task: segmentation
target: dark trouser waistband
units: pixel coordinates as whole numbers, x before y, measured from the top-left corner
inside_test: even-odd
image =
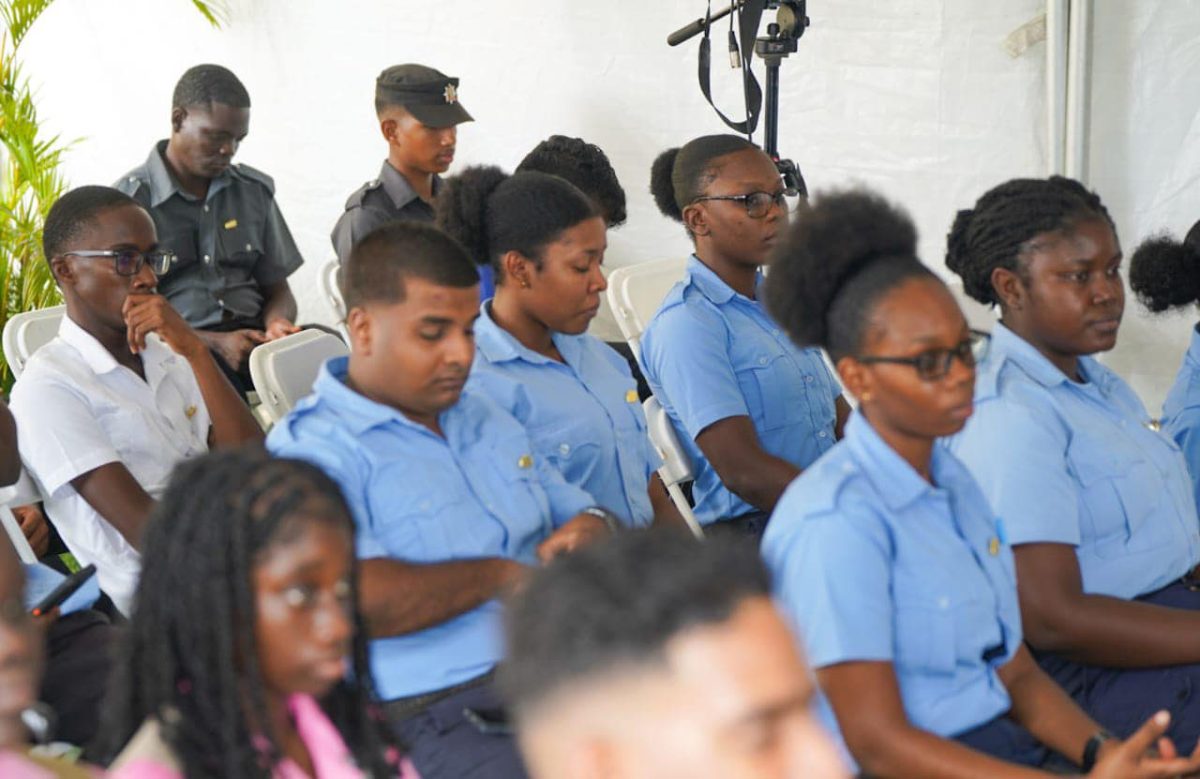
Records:
[[[414,715],[438,702],[454,695],[492,682],[495,674],[494,670],[485,674],[457,685],[430,692],[417,695],[393,699],[384,703],[383,707],[390,721],[398,722]]]

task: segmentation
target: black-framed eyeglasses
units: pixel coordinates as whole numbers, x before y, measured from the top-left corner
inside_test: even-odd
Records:
[[[955,359],[960,360],[967,368],[972,368],[986,357],[990,346],[990,334],[976,330],[971,330],[969,337],[952,349],[930,349],[909,357],[898,357],[867,355],[854,357],[861,363],[880,363],[908,365],[913,367],[920,379],[927,381],[936,381],[947,375]]]
[[[81,250],[77,251],[65,252],[61,256],[74,256],[86,258],[99,258],[103,257],[112,258],[116,273],[121,276],[135,276],[143,266],[147,263],[155,274],[161,276],[167,272],[176,259],[176,255],[169,251],[159,250],[145,253],[134,250]]]
[[[756,219],[765,217],[769,212],[772,205],[778,205],[786,214],[792,210],[788,201],[789,197],[795,199],[799,193],[794,189],[785,189],[775,194],[759,191],[741,195],[722,195],[700,196],[691,202],[714,201],[731,201],[741,203],[750,217]]]

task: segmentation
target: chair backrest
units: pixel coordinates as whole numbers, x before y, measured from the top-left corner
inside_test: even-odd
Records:
[[[9,506],[0,504],[0,523],[17,553],[22,563],[31,564],[39,562],[36,554],[26,538],[15,516]]]
[[[256,347],[250,354],[249,365],[252,380],[261,403],[262,412],[272,424],[288,413],[297,401],[309,394],[324,362],[333,357],[349,354],[346,344],[335,336],[320,330],[309,329]]]
[[[319,280],[321,293],[339,325],[345,324],[346,312],[344,301],[338,282],[338,276],[340,268],[340,262],[336,258],[329,261],[320,269]]]
[[[33,352],[56,337],[62,318],[65,314],[65,306],[61,305],[15,314],[8,319],[0,336],[4,356],[14,377],[18,379]]]
[[[683,278],[686,267],[686,258],[637,263],[617,269],[609,276],[607,296],[618,326],[636,356],[640,358],[640,338],[646,326],[660,307],[663,300],[674,284]]]

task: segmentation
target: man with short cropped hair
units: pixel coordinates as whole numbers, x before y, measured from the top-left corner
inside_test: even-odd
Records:
[[[769,577],[754,546],[734,537],[699,542],[678,531],[656,529],[626,533],[562,559],[534,574],[523,592],[510,603],[506,614],[507,658],[499,682],[516,720],[521,748],[532,779],[693,779],[842,779],[846,774],[832,742],[813,712],[815,687],[793,635],[771,601]]]
[[[297,305],[287,279],[304,262],[276,202],[272,178],[246,164],[233,164],[233,158],[249,130],[250,98],[243,84],[231,71],[218,65],[206,64],[193,67],[183,74],[173,92],[170,137],[155,144],[145,163],[120,178],[114,186],[132,197],[153,216],[162,248],[176,253],[176,261],[159,280],[159,289],[216,354],[236,387],[244,393],[252,389],[248,368],[248,354],[256,345],[299,331],[295,324]]]
[[[344,211],[332,231],[331,239],[339,261],[344,263],[353,245],[379,226],[397,219],[432,222],[434,218],[432,203],[440,188],[440,174],[445,173],[454,159],[457,139],[457,125],[474,120],[458,100],[459,79],[420,64],[403,64],[386,68],[376,80],[375,107],[381,133],[388,144],[388,154],[378,176],[352,193],[346,202]]]
[[[272,430],[266,443],[273,455],[310,460],[338,482],[356,521],[362,608],[371,637],[370,656],[374,679],[386,710],[422,779],[522,779],[526,776],[511,738],[493,716],[499,704],[492,689],[492,671],[502,656],[499,598],[523,581],[532,567],[592,542],[615,528],[616,518],[580,489],[568,484],[548,460],[536,457],[526,430],[509,411],[527,401],[519,384],[487,396],[464,389],[475,353],[474,326],[479,315],[477,270],[461,245],[430,225],[394,220],[356,243],[342,272],[351,353],[325,363],[310,395]]]

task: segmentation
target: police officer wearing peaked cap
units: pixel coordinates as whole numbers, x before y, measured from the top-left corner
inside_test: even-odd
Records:
[[[453,161],[456,145],[456,125],[474,120],[458,101],[458,78],[448,76],[435,69],[420,64],[403,64],[386,68],[377,79],[375,104],[381,132],[388,143],[388,155],[377,178],[368,182],[351,194],[331,236],[339,262],[344,262],[354,244],[378,226],[396,219],[432,222],[434,217],[432,202],[440,188],[439,174],[445,172]]]

